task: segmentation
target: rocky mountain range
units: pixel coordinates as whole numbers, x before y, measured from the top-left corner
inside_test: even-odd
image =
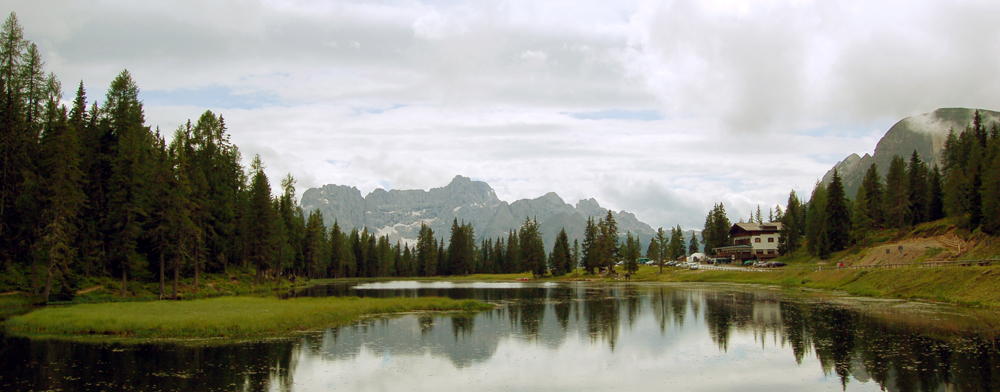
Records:
[[[588,217],[601,218],[608,212],[594,198],[579,201],[575,206],[567,203],[554,192],[534,199],[524,199],[509,203],[500,200],[488,183],[457,175],[447,186],[428,190],[391,190],[377,189],[363,197],[356,187],[332,184],[306,190],[300,202],[304,211],[319,210],[323,215],[325,223],[329,228],[336,220],[343,231],[366,228],[380,236],[387,235],[392,243],[400,241],[414,245],[422,223],[434,230],[436,236],[448,241],[453,220],[472,224],[477,239],[507,237],[509,231],[518,229],[528,218],[537,219],[547,250],[552,248],[559,230],[565,228],[571,242],[576,239],[582,242]],[[644,251],[655,231],[649,225],[638,220],[632,212],[612,212],[622,236],[629,232],[640,237]]]
[[[972,122],[976,109],[962,108],[941,108],[932,112],[905,118],[893,125],[878,143],[873,154],[861,156],[853,153],[837,164],[824,175],[823,182],[829,185],[835,168],[842,178],[847,196],[853,198],[871,164],[876,163],[880,175],[884,179],[893,156],[898,155],[908,162],[913,152],[917,151],[921,159],[931,168],[941,165],[941,151],[950,130],[954,130],[957,134],[963,132]],[[989,126],[1000,120],[1000,112],[978,109],[985,124]]]

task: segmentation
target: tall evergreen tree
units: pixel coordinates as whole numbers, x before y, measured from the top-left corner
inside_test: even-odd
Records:
[[[108,259],[121,277],[121,296],[127,295],[127,278],[130,272],[134,275],[140,275],[145,267],[146,258],[137,251],[138,240],[142,234],[142,217],[146,215],[148,199],[147,188],[149,170],[144,166],[151,162],[150,155],[151,136],[148,128],[144,124],[144,117],[142,105],[138,98],[139,89],[127,71],[122,71],[112,82],[106,97],[103,120],[110,131],[114,148],[111,174],[108,187],[108,208],[105,227],[109,232]]]
[[[832,180],[827,191],[827,200],[825,208],[825,214],[824,235],[827,239],[829,246],[828,250],[832,252],[845,249],[850,244],[851,222],[851,213],[847,205],[847,200],[839,173],[835,168]]]
[[[801,243],[801,236],[804,229],[800,224],[800,216],[804,213],[802,204],[798,198],[794,190],[792,190],[787,201],[786,209],[781,221],[782,225],[778,241],[778,252],[781,254],[791,254],[798,249]]]
[[[829,243],[825,235],[826,217],[827,190],[825,185],[818,181],[812,193],[807,213],[806,226],[805,232],[807,247],[810,254],[819,255],[826,255],[829,251]]]
[[[572,257],[569,244],[568,237],[564,228],[557,235],[549,260],[549,267],[553,275],[557,276],[561,276],[571,271],[572,269]]]
[[[941,172],[937,166],[935,166],[929,178],[930,200],[928,211],[928,219],[931,221],[939,220],[945,217],[944,202],[944,194],[942,182],[943,181]]]
[[[610,210],[609,210],[604,218],[598,222],[598,265],[602,267],[607,267],[609,272],[613,272],[615,264],[619,256],[619,236],[617,224]]]
[[[626,236],[626,240],[622,245],[621,256],[624,260],[624,266],[627,273],[634,274],[638,269],[638,260],[641,250],[641,244],[638,238],[629,231]]]
[[[866,201],[867,215],[870,219],[872,224],[871,228],[881,227],[884,224],[883,213],[884,204],[883,197],[884,192],[881,178],[876,164],[872,163],[862,181],[861,187],[865,189]]]
[[[521,260],[524,266],[532,272],[533,276],[540,277],[547,274],[546,258],[546,254],[541,234],[538,229],[538,222],[526,218],[525,222],[520,228],[518,237],[520,242]]]
[[[593,218],[594,217],[589,217],[585,228],[584,239],[582,245],[582,264],[587,274],[594,274],[595,269],[599,268],[598,258],[599,258],[598,228]]]
[[[911,213],[911,205],[909,195],[904,160],[898,156],[894,156],[890,163],[890,167],[886,177],[886,189],[883,207],[886,225],[893,228],[901,228],[907,223]]]
[[[256,270],[255,282],[260,283],[264,280],[264,271],[268,269],[271,264],[271,260],[276,257],[278,244],[276,239],[278,232],[279,216],[272,206],[269,180],[263,171],[264,167],[258,154],[251,161],[252,179],[248,209],[248,220],[247,231],[253,233],[249,238],[248,245],[248,256],[252,265]]]
[[[916,225],[928,221],[930,198],[930,190],[928,184],[928,179],[929,171],[924,163],[920,158],[918,153],[914,150],[910,158],[907,175],[908,193],[911,209],[911,213],[909,221],[910,225]]]
[[[43,186],[45,200],[42,218],[44,222],[40,242],[40,247],[48,262],[43,300],[48,301],[53,281],[54,275],[61,274],[64,285],[71,285],[73,278],[69,266],[76,256],[76,239],[78,224],[78,217],[85,199],[82,188],[82,174],[80,167],[79,146],[75,129],[68,121],[65,107],[57,107],[57,101],[53,100],[48,103],[46,127],[41,141]]]
[[[433,276],[437,274],[437,264],[438,254],[433,230],[429,227],[422,223],[418,236],[416,251],[417,265],[419,269],[420,276]]]
[[[689,255],[700,252],[700,246],[697,235],[698,234],[692,233],[692,236],[689,242],[688,251]]]

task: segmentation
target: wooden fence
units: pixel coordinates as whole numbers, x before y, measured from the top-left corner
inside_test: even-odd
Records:
[[[958,266],[962,267],[975,266],[989,266],[1000,261],[1000,259],[985,259],[981,260],[942,261],[936,261],[916,263],[900,263],[884,264],[862,265],[855,265],[839,267],[814,267],[815,271],[834,270],[842,270],[847,269],[851,270],[864,269],[897,268],[909,268],[914,267],[921,268],[944,267],[953,267]]]

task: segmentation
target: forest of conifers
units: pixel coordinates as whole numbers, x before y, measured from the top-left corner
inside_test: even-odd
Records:
[[[166,135],[146,124],[138,86],[126,70],[113,79],[102,102],[89,98],[81,80],[72,103],[64,106],[62,85],[53,73],[46,74],[36,45],[26,40],[14,13],[5,20],[0,38],[0,243],[0,291],[19,291],[43,300],[72,298],[82,278],[100,276],[121,279],[121,296],[129,296],[129,282],[160,282],[160,295],[168,298],[164,282],[172,282],[175,296],[178,277],[191,278],[197,288],[200,274],[229,272],[233,267],[255,274],[257,282],[294,276],[314,278],[335,277],[427,276],[478,273],[532,272],[537,275],[566,273],[583,260],[589,269],[611,265],[619,252],[618,230],[610,214],[590,231],[584,245],[570,247],[565,231],[561,232],[552,251],[547,257],[537,223],[531,220],[505,238],[484,239],[477,245],[471,224],[454,222],[448,243],[424,226],[415,245],[395,243],[362,229],[325,228],[319,211],[303,212],[295,198],[294,179],[289,175],[280,182],[281,195],[273,195],[259,155],[253,158],[249,168],[244,167],[239,149],[231,143],[223,117],[209,111]]]
[[[964,130],[950,130],[942,150],[943,166],[930,168],[914,150],[908,161],[897,155],[891,160],[886,177],[882,178],[875,163],[869,167],[853,200],[846,195],[840,175],[835,171],[830,184],[817,183],[808,202],[802,203],[793,189],[784,210],[777,206],[775,220],[783,223],[778,253],[787,254],[802,250],[821,258],[854,245],[867,245],[872,231],[882,229],[902,229],[946,218],[957,227],[972,233],[978,232],[994,236],[1000,234],[1000,130],[998,122],[988,126],[977,110],[972,121]],[[724,207],[720,204],[708,214],[704,233],[706,249],[727,245],[729,221],[725,217]],[[759,208],[755,221],[762,222]]]

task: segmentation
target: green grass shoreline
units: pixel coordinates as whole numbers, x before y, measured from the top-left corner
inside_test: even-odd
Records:
[[[419,311],[473,312],[492,309],[493,305],[473,300],[455,300],[437,297],[417,298],[374,298],[340,297],[280,299],[271,297],[244,297],[240,296],[182,301],[166,301],[87,304],[42,308],[29,313],[11,318],[4,323],[7,333],[24,336],[58,338],[83,338],[127,340],[192,339],[210,339],[220,338],[238,340],[257,339],[348,324],[366,316]]]

